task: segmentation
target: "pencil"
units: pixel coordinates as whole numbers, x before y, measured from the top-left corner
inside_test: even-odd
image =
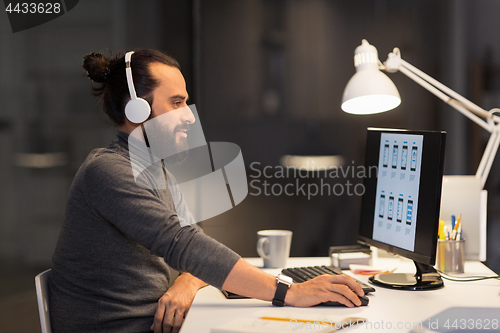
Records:
[[[309,323],[314,322],[318,322],[321,320],[311,320],[313,319],[308,320],[302,319],[288,318],[274,317],[264,316],[259,319],[267,320],[284,321],[288,321],[288,322],[293,320],[294,322]]]
[[[263,316],[259,318],[265,320],[285,321],[289,322],[293,320],[294,322],[307,323],[318,322],[322,322],[322,320],[318,320],[308,319],[310,320],[303,319],[289,318],[275,317],[267,316]],[[342,323],[342,327],[343,327],[350,324],[357,323],[363,323],[367,320],[363,318],[349,317],[341,321]],[[328,320],[328,324],[332,325],[336,325],[336,323]]]

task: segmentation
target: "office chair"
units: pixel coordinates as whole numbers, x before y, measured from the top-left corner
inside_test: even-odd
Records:
[[[48,301],[49,294],[48,287],[48,278],[51,272],[51,268],[35,276],[35,284],[36,288],[37,298],[39,313],[41,328],[41,333],[52,333],[50,321],[50,317]]]

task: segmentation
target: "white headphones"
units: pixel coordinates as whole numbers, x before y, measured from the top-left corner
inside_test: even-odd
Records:
[[[142,98],[138,97],[135,90],[132,76],[131,63],[131,57],[134,52],[135,51],[131,51],[125,54],[125,58],[126,76],[131,100],[126,104],[125,109],[125,115],[128,120],[133,123],[139,124],[145,122],[149,117],[151,112],[151,108],[148,102]]]

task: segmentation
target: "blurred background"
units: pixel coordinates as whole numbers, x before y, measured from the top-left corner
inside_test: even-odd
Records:
[[[207,141],[226,141],[238,144],[242,150],[249,181],[256,180],[246,199],[234,209],[201,223],[206,232],[244,256],[255,256],[256,230],[282,228],[294,231],[291,256],[327,256],[329,246],[355,244],[361,200],[358,195],[274,195],[271,190],[272,184],[320,184],[320,178],[276,177],[281,155],[320,150],[344,157],[344,167],[362,167],[367,126],[448,131],[444,174],[475,174],[489,134],[401,73],[389,74],[399,90],[403,102],[397,109],[380,115],[358,116],[346,114],[340,108],[343,89],[354,72],[353,52],[364,38],[377,47],[380,60],[384,61],[395,46],[399,48],[404,59],[487,110],[500,106],[500,43],[498,39],[500,0],[251,0],[171,1],[149,0],[81,0],[77,6],[62,17],[37,27],[13,34],[4,10],[0,18],[0,332],[22,332],[39,331],[33,279],[36,274],[49,267],[65,211],[66,197],[74,174],[91,149],[105,146],[115,137],[115,129],[102,112],[100,102],[91,95],[91,82],[85,77],[81,64],[84,54],[96,51],[114,53],[140,48],[154,48],[171,55],[179,61],[186,80],[191,103],[196,105]],[[488,267],[500,272],[500,247],[494,236],[500,236],[500,162],[497,157],[486,185],[488,192]],[[331,186],[362,183],[362,177],[351,175],[325,179]],[[265,193],[264,180],[270,185]]]

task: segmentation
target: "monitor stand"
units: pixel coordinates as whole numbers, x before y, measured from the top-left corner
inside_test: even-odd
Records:
[[[375,275],[369,278],[370,281],[375,284],[383,287],[404,290],[423,290],[436,289],[445,287],[440,275],[432,266],[414,261],[417,270],[415,274],[409,273],[388,273]]]

